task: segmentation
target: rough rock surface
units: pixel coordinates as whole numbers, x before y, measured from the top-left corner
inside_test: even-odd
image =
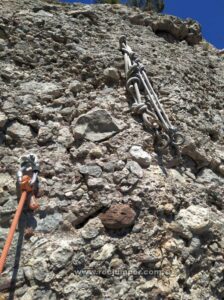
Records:
[[[94,110],[93,112],[89,112],[85,115],[81,115],[78,119],[73,122],[74,126],[74,128],[73,132],[76,139],[86,139],[93,142],[99,142],[109,138],[120,131],[119,127],[110,115],[106,110]]]
[[[158,16],[147,16],[143,14],[139,14],[138,16],[133,16],[130,20],[132,24],[150,26],[154,32],[163,37],[171,41],[177,40],[181,41],[186,40],[186,42],[192,45],[198,44],[202,38],[200,25],[194,21],[190,19],[184,21],[172,16],[166,16],[162,15]]]
[[[0,297],[28,300],[97,299],[145,300],[149,299],[190,300],[206,299],[213,300],[224,298],[224,237],[224,205],[223,201],[224,149],[223,131],[224,61],[216,49],[201,38],[200,26],[196,22],[126,7],[122,5],[100,5],[64,4],[51,0],[0,0],[0,227],[0,250],[3,245],[17,203],[15,181],[19,158],[23,153],[34,152],[40,159],[40,201],[41,210],[33,215],[24,215],[15,236],[3,275],[0,279]],[[128,43],[141,59],[151,80],[153,86],[173,125],[178,127],[186,138],[185,144],[177,150],[168,148],[161,153],[156,153],[153,144],[153,136],[143,128],[140,118],[133,116],[130,110],[131,97],[126,93],[123,56],[119,51],[119,36],[127,34]],[[126,228],[108,230],[98,217],[116,205],[124,205],[133,209],[134,223]],[[22,241],[23,229],[28,226],[34,227],[34,234],[30,239]],[[141,157],[129,153],[137,144]],[[8,289],[12,278],[16,278],[14,291]]]

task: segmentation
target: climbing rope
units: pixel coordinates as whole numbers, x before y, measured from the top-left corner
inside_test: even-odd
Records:
[[[182,145],[185,140],[181,133],[179,133],[175,127],[173,127],[156,94],[146,74],[145,69],[143,65],[138,58],[131,48],[127,45],[125,36],[121,36],[119,41],[120,45],[120,49],[124,56],[125,68],[126,82],[126,86],[127,90],[132,96],[134,100],[132,107],[133,113],[137,114],[142,115],[143,122],[146,128],[153,131],[155,135],[156,139],[156,145],[158,149],[162,149],[166,148],[170,144],[175,146]],[[145,101],[142,99],[145,98]]]
[[[39,165],[36,155],[31,154],[21,157],[20,160],[21,161],[19,170],[17,173],[17,183],[19,186],[21,194],[17,209],[10,228],[3,250],[0,259],[0,275],[3,271],[6,260],[13,238],[16,229],[25,203],[28,202],[28,207],[32,210],[36,210],[39,206],[35,200],[35,190],[36,192],[38,181]]]

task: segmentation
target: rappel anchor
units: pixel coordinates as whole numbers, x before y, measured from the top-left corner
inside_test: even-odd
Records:
[[[182,134],[172,125],[157,96],[146,74],[145,69],[143,65],[138,58],[131,48],[127,45],[125,36],[121,36],[119,41],[120,45],[120,50],[124,56],[125,67],[126,83],[126,87],[129,93],[133,96],[134,102],[132,106],[132,111],[137,114],[141,114],[143,119],[144,124],[146,128],[153,131],[155,135],[156,139],[156,145],[157,149],[165,149],[169,145],[173,145],[178,146],[183,144],[185,140]],[[145,97],[145,101],[141,100]]]

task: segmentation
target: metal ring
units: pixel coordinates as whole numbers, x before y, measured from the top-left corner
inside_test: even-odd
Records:
[[[124,55],[125,52],[128,56],[130,56],[130,51],[129,50],[125,48],[121,48],[121,49]]]
[[[174,133],[173,133],[171,137],[172,139],[172,144],[178,146],[182,145],[185,141],[185,139],[183,135],[177,132],[176,132]]]
[[[149,116],[145,113],[143,115],[143,122],[146,129],[150,130],[152,128],[152,124],[150,118],[149,120]]]
[[[147,107],[144,103],[135,103],[132,105],[132,109],[134,113],[139,114],[143,114],[145,111],[146,113]]]
[[[170,143],[170,138],[167,134],[163,133],[164,134],[161,134],[157,136],[156,137],[156,147],[158,150],[162,150],[166,148],[167,148],[167,147]],[[164,143],[163,145],[161,144]]]
[[[140,82],[139,78],[137,77],[132,77],[128,79],[126,85],[127,90],[130,92],[131,90],[130,86],[133,85],[135,84],[133,83],[135,83],[139,84]]]

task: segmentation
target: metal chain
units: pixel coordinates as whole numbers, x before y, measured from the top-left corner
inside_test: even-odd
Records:
[[[146,128],[153,130],[157,141],[157,148],[162,149],[166,148],[170,144],[176,146],[183,144],[185,140],[182,134],[178,132],[176,128],[172,125],[155,92],[147,76],[143,65],[138,58],[131,48],[127,45],[125,36],[121,36],[120,41],[120,49],[124,56],[125,67],[126,83],[126,87],[128,91],[132,96],[134,100],[132,107],[133,113],[137,114],[142,115],[143,122]],[[144,96],[145,101],[141,100]]]

